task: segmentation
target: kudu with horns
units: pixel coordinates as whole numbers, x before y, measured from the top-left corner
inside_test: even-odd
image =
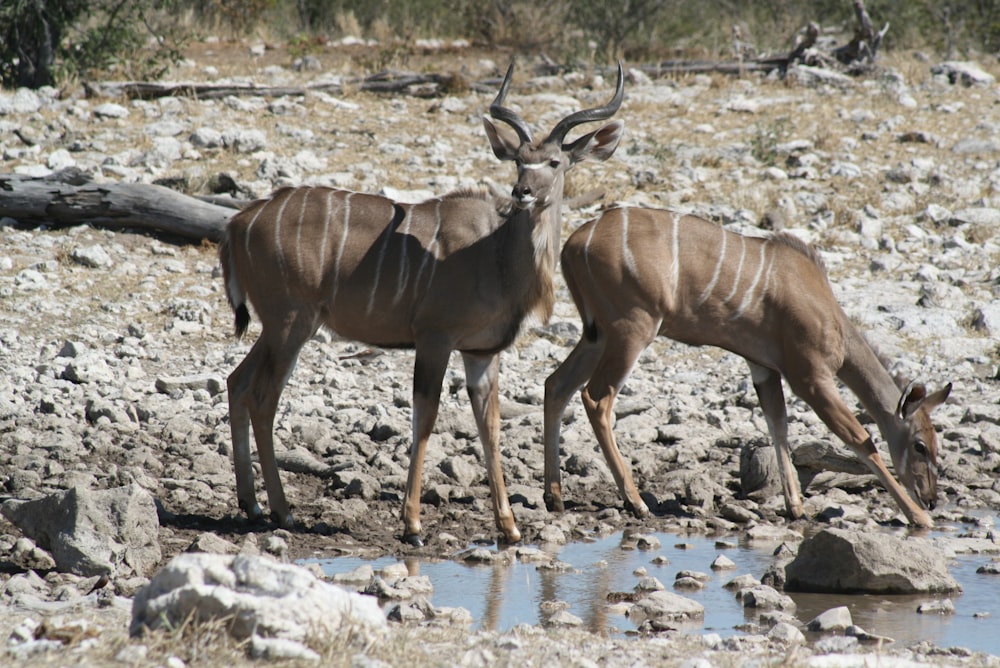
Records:
[[[571,395],[581,388],[584,407],[624,501],[640,517],[648,512],[613,436],[614,401],[643,350],[659,335],[692,345],[712,345],[734,352],[749,362],[752,379],[776,452],[787,512],[793,519],[805,515],[798,480],[791,461],[782,379],[877,476],[913,525],[933,526],[927,509],[934,509],[937,496],[937,438],[929,413],[948,398],[951,384],[932,394],[914,382],[901,391],[862,334],[855,327],[836,300],[822,264],[814,249],[787,232],[761,238],[740,235],[697,217],[653,209],[618,207],[581,226],[568,238],[561,255],[562,271],[583,322],[583,336],[567,358],[546,381],[544,406],[545,498],[550,509],[563,510],[559,456],[560,421]],[[887,469],[871,438],[839,394],[838,379],[858,397],[885,439],[901,485]]]
[[[219,251],[228,299],[234,310],[237,337],[247,331],[251,304],[261,324],[261,335],[227,381],[238,503],[251,519],[261,518],[252,475],[249,432],[252,424],[272,518],[285,528],[294,523],[280,480],[274,454],[273,425],[279,399],[303,345],[323,326],[345,338],[378,346],[414,349],[412,435],[408,476],[402,509],[403,541],[421,545],[420,505],[423,461],[438,409],[443,379],[452,350],[462,353],[469,397],[483,447],[496,524],[506,542],[521,540],[505,489],[499,451],[500,422],[498,396],[499,353],[513,343],[526,317],[550,318],[554,300],[553,277],[558,254],[565,172],[583,159],[605,160],[613,154],[624,128],[618,120],[565,144],[566,133],[582,123],[607,120],[617,112],[623,99],[623,73],[619,65],[616,93],[606,106],[574,112],[561,120],[543,141],[535,143],[525,121],[504,105],[513,72],[513,62],[490,109],[490,116],[512,127],[516,136],[484,116],[485,131],[497,158],[515,162],[518,176],[511,200],[497,200],[484,192],[463,190],[416,204],[403,204],[380,196],[318,187],[284,188],[244,209],[228,223]]]

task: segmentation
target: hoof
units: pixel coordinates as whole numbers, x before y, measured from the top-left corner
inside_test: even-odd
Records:
[[[546,507],[549,512],[554,512],[561,513],[565,511],[563,499],[546,494],[544,496],[544,500]]]
[[[288,530],[293,530],[295,526],[294,516],[290,513],[283,517],[276,513],[271,513],[270,519],[277,524],[280,528]]]
[[[498,541],[498,545],[513,545],[521,542],[522,538],[520,531],[515,528],[510,534],[502,532]]]
[[[422,539],[419,534],[412,533],[410,534],[404,534],[402,538],[403,542],[413,547],[423,547],[424,543]]]
[[[254,524],[262,522],[264,518],[264,514],[259,505],[255,503],[251,505],[244,504],[243,502],[239,502],[239,507],[245,514],[249,522]]]
[[[625,502],[625,509],[638,519],[644,519],[650,517],[650,512],[646,504],[641,502],[639,505],[635,505],[629,502]]]

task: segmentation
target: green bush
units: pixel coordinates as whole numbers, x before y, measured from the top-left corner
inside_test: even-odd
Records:
[[[0,9],[0,80],[4,85],[36,87],[55,84],[61,78],[89,75],[94,72],[115,67],[136,78],[154,78],[160,76],[169,64],[179,59],[183,38],[173,17],[187,0],[6,0]]]

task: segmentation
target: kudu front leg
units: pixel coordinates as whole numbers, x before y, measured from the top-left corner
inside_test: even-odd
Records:
[[[855,454],[879,479],[911,523],[924,528],[931,528],[935,525],[929,514],[914,501],[902,486],[888,470],[870,435],[843,401],[833,380],[813,383],[803,387],[792,386],[793,390],[809,404],[823,421]]]
[[[467,389],[483,448],[488,480],[496,525],[506,543],[518,543],[521,539],[521,534],[517,527],[509,501],[505,484],[499,450],[500,428],[500,418],[498,389],[499,355],[493,355],[488,357],[464,354],[463,359],[465,364]]]
[[[408,474],[402,509],[403,533],[403,541],[416,547],[422,546],[420,512],[422,488],[422,472],[427,444],[437,417],[444,374],[446,370],[450,349],[423,352],[419,346],[415,355],[413,379],[413,396],[412,439]]]
[[[799,519],[805,515],[798,475],[792,462],[790,446],[788,440],[787,411],[780,372],[749,362],[752,379],[775,451],[787,514],[790,519]]]

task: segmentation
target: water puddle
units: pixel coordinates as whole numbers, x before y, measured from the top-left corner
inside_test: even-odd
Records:
[[[698,601],[705,607],[704,623],[688,632],[715,633],[725,637],[754,631],[758,612],[744,607],[724,585],[738,575],[749,574],[759,579],[771,564],[776,543],[740,542],[729,536],[721,548],[715,537],[651,533],[662,543],[658,550],[623,549],[621,533],[597,540],[544,548],[546,552],[573,567],[564,571],[539,568],[537,562],[472,565],[456,561],[403,560],[410,574],[428,576],[435,589],[429,600],[436,607],[462,607],[469,611],[474,619],[472,629],[506,631],[520,624],[541,625],[551,613],[553,601],[568,604],[568,611],[583,620],[585,627],[594,633],[621,637],[636,630],[636,625],[623,613],[627,606],[610,606],[607,597],[611,592],[633,592],[641,576],[635,574],[638,568],[659,580],[668,590]],[[804,624],[829,608],[847,605],[855,623],[870,633],[895,639],[894,647],[905,647],[925,639],[940,647],[959,647],[1000,655],[1000,576],[975,573],[977,568],[990,561],[990,555],[958,556],[950,565],[951,574],[963,586],[963,593],[950,596],[956,612],[950,615],[916,613],[919,604],[946,598],[942,596],[829,595],[789,593],[797,605],[794,616]],[[350,572],[366,563],[377,571],[400,561],[393,557],[371,560],[347,556],[315,560],[328,575]],[[699,590],[673,590],[675,575],[685,569],[710,575],[705,587]],[[736,563],[736,569],[713,571],[710,564],[721,554]],[[655,557],[665,557],[670,563],[656,564]]]

